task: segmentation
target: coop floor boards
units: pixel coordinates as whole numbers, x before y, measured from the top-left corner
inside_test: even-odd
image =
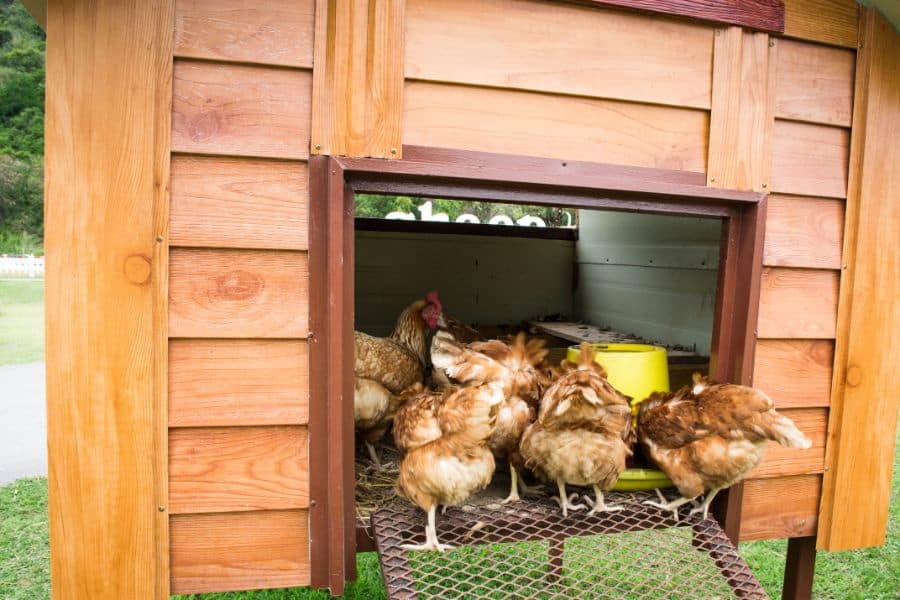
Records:
[[[446,553],[405,551],[402,544],[421,542],[426,518],[422,511],[406,503],[383,508],[373,515],[372,521],[388,595],[394,600],[437,598],[667,598],[726,597],[757,599],[769,598],[722,530],[713,520],[690,516],[677,522],[668,514],[639,503],[654,496],[649,493],[607,493],[607,503],[624,504],[624,510],[588,516],[581,510],[564,519],[551,499],[495,505],[453,507],[437,520],[438,540],[454,547]]]

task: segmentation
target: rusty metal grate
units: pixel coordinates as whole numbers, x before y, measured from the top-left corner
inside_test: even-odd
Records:
[[[452,508],[437,520],[438,538],[455,547],[447,552],[408,552],[401,545],[424,541],[425,513],[408,504],[393,504],[374,513],[372,522],[388,594],[393,600],[445,598],[618,598],[723,598],[762,599],[769,598],[716,522],[684,513],[677,523],[670,514],[639,504],[651,495],[610,493],[607,502],[626,505],[624,510],[587,516],[583,511],[572,513],[564,520],[556,504],[547,498],[508,505],[493,504]]]

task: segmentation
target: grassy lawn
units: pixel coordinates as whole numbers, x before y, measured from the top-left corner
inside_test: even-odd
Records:
[[[43,360],[44,352],[44,309],[43,305],[44,291],[44,283],[42,279],[37,280],[33,279],[11,280],[0,280],[0,365],[33,362]]]

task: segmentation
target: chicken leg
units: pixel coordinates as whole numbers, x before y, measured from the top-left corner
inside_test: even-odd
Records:
[[[707,519],[709,507],[713,499],[720,490],[722,488],[714,488],[709,492],[704,500],[700,506],[691,510],[689,515],[693,515],[699,512],[702,512],[703,519]]]
[[[368,441],[364,441],[369,454],[371,460],[374,466],[377,471],[382,471],[383,467],[378,456],[374,445]]]
[[[567,517],[568,509],[574,510],[578,510],[586,508],[586,506],[582,504],[575,504],[571,502],[573,497],[577,498],[579,496],[575,493],[567,497],[565,488],[566,484],[564,480],[557,480],[557,483],[559,491],[559,498],[554,498],[562,509],[563,517]]]
[[[509,495],[500,504],[504,504],[520,501],[519,489],[521,488],[522,492],[521,493],[526,496],[537,492],[540,488],[527,485],[514,465],[510,463],[510,468],[511,486]]]
[[[598,512],[623,510],[625,508],[620,505],[606,505],[604,502],[604,496],[603,492],[597,484],[593,486],[595,496],[594,500],[586,496],[585,496],[584,500],[593,507],[587,514],[592,515]]]
[[[428,523],[426,526],[426,542],[420,545],[412,544],[403,544],[402,549],[410,551],[421,551],[425,550],[442,552],[452,548],[452,546],[439,543],[436,534],[436,514],[437,506],[435,505],[428,510]]]
[[[677,522],[679,521],[678,508],[684,504],[691,502],[692,498],[680,497],[667,503],[658,502],[650,500],[644,501],[642,504],[655,507],[661,509],[661,510],[672,511],[674,520]]]

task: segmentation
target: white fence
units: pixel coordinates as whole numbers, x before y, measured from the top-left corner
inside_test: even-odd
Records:
[[[0,256],[0,277],[5,276],[26,276],[31,278],[44,276],[44,257],[24,256],[20,257]]]

